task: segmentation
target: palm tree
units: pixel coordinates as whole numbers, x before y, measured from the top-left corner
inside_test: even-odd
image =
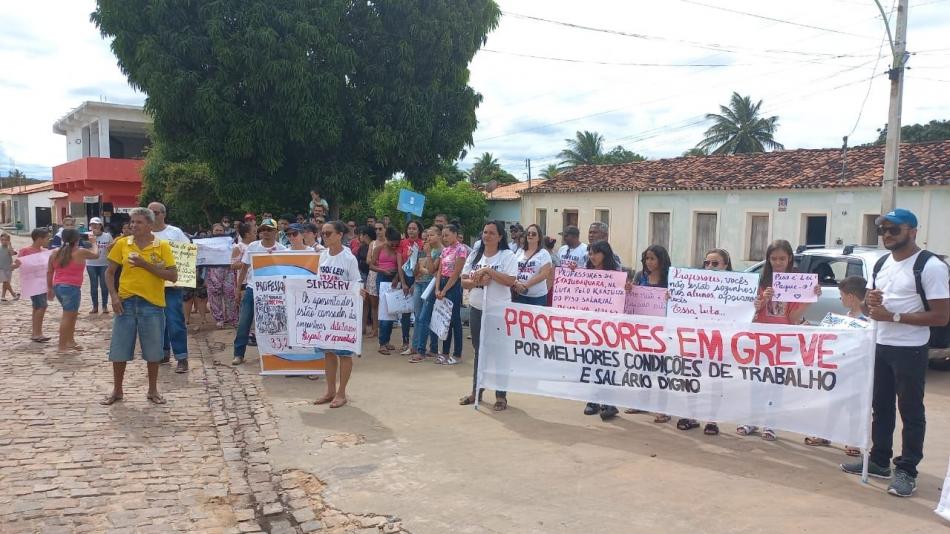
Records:
[[[477,159],[468,172],[470,182],[477,184],[485,183],[490,180],[492,176],[502,170],[498,161],[491,153],[485,152],[482,156]]]
[[[783,145],[773,139],[778,123],[778,116],[763,118],[759,116],[762,100],[753,105],[749,96],[742,97],[734,91],[731,98],[729,107],[720,106],[721,114],[707,114],[706,119],[713,120],[714,124],[705,132],[705,137],[696,147],[712,151],[713,155],[761,152],[784,149]]]
[[[706,156],[708,155],[708,149],[695,147],[683,152],[682,157]]]
[[[562,161],[565,166],[569,167],[598,164],[604,154],[604,137],[600,134],[596,132],[585,131],[583,132],[577,131],[575,139],[566,139],[568,147],[560,152],[558,156]]]
[[[560,173],[561,169],[557,164],[552,163],[543,168],[540,173],[539,176],[546,179],[551,179],[556,177]]]

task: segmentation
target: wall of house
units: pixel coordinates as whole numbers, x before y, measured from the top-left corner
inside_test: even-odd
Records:
[[[597,210],[605,210],[609,213],[610,241],[615,253],[619,255],[625,266],[633,265],[635,245],[635,227],[637,199],[638,192],[599,192],[595,193],[531,193],[522,195],[520,222],[525,225],[532,223],[542,224],[538,219],[538,209],[544,209],[548,212],[545,230],[546,235],[557,239],[560,247],[560,238],[557,234],[563,230],[565,210],[576,210],[582,241],[586,242],[587,230],[590,224],[595,221]]]
[[[508,223],[521,222],[521,202],[516,200],[507,200],[503,201],[498,200],[487,202],[489,209],[488,220],[500,220]]]
[[[36,207],[40,207],[53,208],[53,200],[49,197],[57,192],[50,190],[26,195],[25,197],[21,196],[20,198],[25,198],[28,211],[28,217],[29,225],[24,229],[31,231],[36,228]]]

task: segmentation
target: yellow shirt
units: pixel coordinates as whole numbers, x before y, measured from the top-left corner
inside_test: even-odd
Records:
[[[152,264],[167,267],[175,266],[175,261],[169,243],[156,238],[142,250],[137,246],[133,235],[117,239],[108,256],[109,260],[122,266],[122,271],[120,276],[118,292],[121,299],[137,296],[156,306],[165,307],[164,280],[153,274],[144,268],[134,267],[129,260],[130,254],[136,254],[146,259]]]

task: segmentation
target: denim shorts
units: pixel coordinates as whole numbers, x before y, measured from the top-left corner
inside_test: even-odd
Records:
[[[151,363],[159,362],[163,357],[163,338],[165,327],[165,319],[164,308],[150,303],[144,299],[136,296],[122,300],[123,312],[113,316],[113,329],[109,355],[109,360],[115,362],[127,362],[132,361],[137,337],[141,347],[143,359]]]
[[[78,312],[81,298],[81,287],[63,284],[58,284],[53,287],[55,296],[62,306],[64,312]]]
[[[46,309],[48,306],[48,299],[46,293],[42,293],[41,295],[30,296],[33,309]]]
[[[328,352],[333,354],[339,357],[351,357],[355,355],[354,351],[342,350],[326,350],[317,348],[319,349],[315,349],[316,354],[324,354]]]

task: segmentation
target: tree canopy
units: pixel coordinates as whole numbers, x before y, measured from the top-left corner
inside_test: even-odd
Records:
[[[460,219],[465,236],[472,236],[480,232],[489,211],[488,206],[483,193],[474,187],[471,183],[462,181],[450,186],[444,179],[438,178],[436,183],[422,193],[426,196],[422,219],[427,223],[431,222],[436,214],[443,213]],[[372,199],[372,213],[379,217],[388,215],[398,228],[404,229],[405,214],[397,210],[399,191],[403,189],[413,190],[412,185],[408,180],[400,179],[387,182],[384,188]]]
[[[908,125],[901,127],[901,143],[915,143],[950,139],[950,120],[931,120],[929,123]],[[886,124],[883,129],[879,130],[879,138],[873,143],[877,145],[883,145],[886,141],[887,129]]]
[[[248,0],[239,2],[148,2],[128,0],[100,0],[91,18],[106,38],[113,38],[112,49],[131,85],[147,94],[146,108],[153,118],[156,136],[177,153],[186,153],[189,160],[207,162],[218,197],[247,199],[261,207],[275,207],[297,196],[305,201],[310,187],[317,186],[335,203],[345,203],[381,185],[399,170],[421,183],[430,182],[441,161],[454,161],[471,141],[481,96],[470,87],[468,64],[499,21],[500,10],[493,0],[415,2],[407,0],[381,2]]]
[[[762,101],[752,104],[751,97],[739,95],[736,91],[732,93],[729,106],[720,106],[720,114],[707,114],[705,118],[714,122],[705,133],[705,137],[696,147],[707,151],[712,150],[712,155],[763,152],[770,150],[781,150],[785,147],[773,139],[778,125],[778,116],[764,118],[759,115]]]
[[[558,157],[562,159],[561,163],[567,168],[583,165],[618,164],[645,160],[644,157],[625,148],[621,145],[616,146],[608,152],[604,152],[604,137],[597,132],[585,131],[577,131],[574,139],[566,139],[567,147],[559,153]]]

